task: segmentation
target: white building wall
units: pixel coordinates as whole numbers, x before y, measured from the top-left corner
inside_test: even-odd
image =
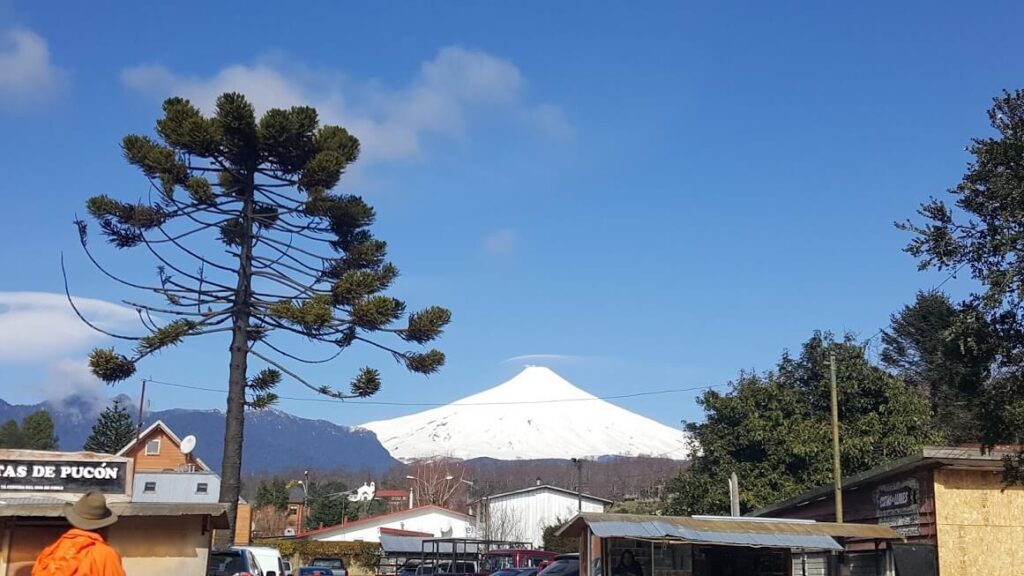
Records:
[[[489,499],[487,505],[490,516],[488,520],[491,538],[498,539],[518,540],[530,542],[536,547],[543,545],[543,529],[560,521],[566,521],[577,515],[578,505],[576,496],[549,489],[541,489]],[[603,512],[605,505],[600,501],[584,498],[582,504],[582,512]]]
[[[342,528],[335,531],[310,536],[311,540],[330,541],[354,541],[379,542],[380,528],[386,528],[429,533],[437,537],[465,538],[474,536],[471,520],[434,511],[430,511],[422,514],[403,518],[385,519],[381,522],[370,522],[357,524],[349,530]]]

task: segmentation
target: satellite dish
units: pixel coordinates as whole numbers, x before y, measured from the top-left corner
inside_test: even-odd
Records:
[[[181,442],[180,450],[183,454],[188,455],[195,449],[197,441],[196,437],[193,435],[187,435]]]

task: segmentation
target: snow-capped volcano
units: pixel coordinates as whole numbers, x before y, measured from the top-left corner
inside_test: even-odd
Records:
[[[403,417],[366,423],[362,427],[373,431],[392,457],[403,461],[442,456],[466,459],[485,457],[506,460],[533,459],[565,459],[577,457],[624,456],[653,456],[684,460],[688,455],[687,435],[683,432],[634,413],[598,398],[577,387],[546,367],[528,367],[519,374],[502,384],[443,406]]]

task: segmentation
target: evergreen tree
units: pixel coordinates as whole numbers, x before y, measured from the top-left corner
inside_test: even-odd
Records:
[[[915,302],[892,316],[890,328],[882,332],[883,349],[880,356],[882,362],[906,382],[920,391],[928,398],[931,405],[933,425],[951,443],[980,442],[982,437],[981,400],[995,360],[996,348],[988,321],[970,304],[955,306],[944,293],[936,292],[922,292],[917,295]]]
[[[83,450],[101,453],[115,454],[130,443],[135,438],[136,428],[132,418],[125,406],[119,400],[115,399],[112,405],[102,411],[93,427],[90,435],[83,446]]]
[[[11,419],[4,423],[0,430],[0,448],[16,449],[23,447],[23,443],[20,429],[17,420]]]
[[[275,478],[269,481],[261,481],[256,494],[255,502],[257,507],[270,506],[279,510],[283,510],[287,508],[288,500],[288,489],[286,484],[282,479]]]
[[[861,345],[849,336],[837,343],[828,335],[817,333],[808,341],[797,359],[784,354],[775,371],[762,374],[743,374],[726,394],[709,389],[699,400],[707,415],[704,422],[687,426],[699,448],[690,468],[673,480],[668,489],[667,512],[674,514],[727,513],[729,509],[728,478],[735,471],[741,483],[741,510],[748,512],[832,482],[832,462],[829,351],[836,353],[842,467],[844,476],[854,475],[891,460],[903,457],[938,438],[930,427],[929,406],[923,395],[867,360]]]
[[[984,443],[1024,443],[1024,237],[1020,234],[1024,221],[1024,89],[997,96],[988,114],[994,133],[988,137],[973,139],[967,150],[973,158],[959,184],[948,192],[955,199],[952,207],[936,197],[920,206],[918,214],[926,220],[922,225],[907,221],[896,226],[915,234],[905,250],[919,260],[919,268],[946,271],[953,277],[963,269],[981,286],[971,297],[970,304],[987,318],[995,336],[998,369],[987,386],[981,403]],[[1007,460],[1006,479],[1012,483],[1024,482],[1024,453],[1024,449],[1015,458]]]
[[[56,450],[58,446],[58,439],[54,431],[54,423],[49,413],[44,410],[40,410],[25,417],[22,422],[21,429],[21,437],[22,447],[35,450]]]
[[[332,192],[359,152],[359,141],[340,126],[320,126],[315,108],[270,109],[258,119],[252,105],[238,93],[220,95],[211,118],[180,97],[164,101],[164,115],[156,124],[157,138],[129,134],[121,143],[126,159],[147,177],[151,193],[140,194],[144,200],[125,202],[103,195],[90,198],[86,207],[109,242],[119,249],[143,248],[157,263],[157,283],[118,278],[101,265],[89,247],[87,223],[77,220],[80,242],[90,260],[111,278],[160,300],[131,302],[145,322],[145,336],[116,335],[137,342],[133,350],[125,354],[110,348],[93,350],[89,362],[94,375],[111,384],[132,377],[139,360],[197,335],[230,334],[225,435],[220,501],[228,504],[232,537],[239,493],[245,407],[263,408],[276,402],[275,389],[284,374],[315,392],[332,398],[369,397],[381,386],[379,371],[363,366],[344,392],[329,383],[314,383],[300,376],[293,363],[322,363],[337,357],[357,341],[387,352],[408,370],[425,374],[436,372],[445,362],[441,351],[402,350],[374,339],[385,333],[419,346],[437,339],[451,318],[448,310],[434,306],[407,315],[404,301],[384,295],[399,273],[386,259],[386,243],[374,237],[369,228],[376,218],[373,209],[357,196]],[[288,349],[293,345],[312,345],[314,351]],[[250,363],[262,365],[258,372],[250,368]],[[156,318],[170,319],[160,326]]]
[[[327,526],[339,524],[353,506],[347,500],[347,487],[344,482],[333,480],[315,484],[309,492],[309,512],[306,522],[306,529],[315,529],[322,525]]]

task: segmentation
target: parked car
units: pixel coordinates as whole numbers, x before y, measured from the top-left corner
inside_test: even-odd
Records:
[[[537,576],[538,568],[506,568],[491,573],[490,576]]]
[[[396,576],[415,576],[417,572],[417,568],[421,565],[421,561],[417,559],[409,559],[398,571]]]
[[[414,576],[429,576],[433,575],[437,571],[437,567],[431,563],[422,563],[416,567],[414,572]]]
[[[542,550],[528,549],[507,549],[491,550],[484,555],[482,562],[483,572],[494,572],[500,570],[515,568],[530,568],[540,566],[553,560],[557,555],[556,553]]]
[[[299,571],[296,576],[333,576],[334,572],[330,568],[315,566],[303,566],[298,569]]]
[[[284,576],[293,576],[291,562],[288,560],[282,560],[284,571]]]
[[[210,551],[208,561],[207,576],[265,576],[251,551],[237,548],[215,549]]]
[[[538,574],[538,576],[579,576],[580,561],[579,560],[579,554],[563,554],[555,557],[553,561]]]
[[[255,556],[257,563],[260,567],[264,576],[284,576],[285,572],[282,557],[278,548],[258,546],[236,546],[235,549],[244,549],[249,551]]]
[[[309,564],[310,567],[319,567],[331,569],[333,576],[348,576],[348,571],[344,559],[340,557],[319,557],[313,559]]]
[[[476,574],[479,568],[478,563],[474,561],[443,561],[438,563],[436,573],[439,574]]]

